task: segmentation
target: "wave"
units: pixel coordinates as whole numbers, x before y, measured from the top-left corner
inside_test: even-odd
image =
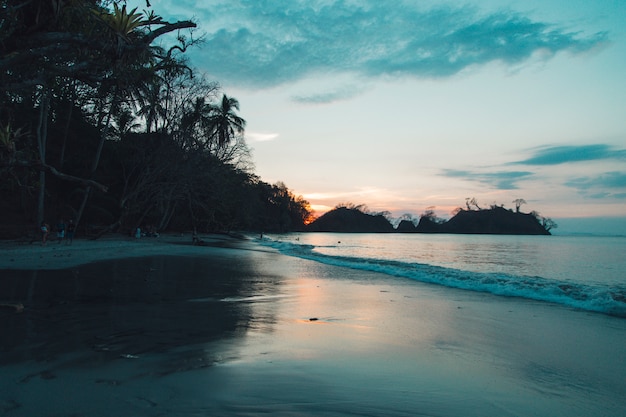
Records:
[[[516,297],[555,303],[579,309],[626,318],[626,287],[591,285],[557,280],[536,276],[523,276],[501,273],[488,273],[468,271],[419,263],[369,258],[334,256],[314,252],[317,246],[264,239],[261,244],[272,247],[284,254],[335,266],[346,267],[353,269],[371,271],[422,282],[460,289],[494,294],[499,296]]]

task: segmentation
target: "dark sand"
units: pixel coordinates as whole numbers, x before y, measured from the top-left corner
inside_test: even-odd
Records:
[[[409,416],[623,416],[626,409],[626,320],[568,309],[555,305],[449,289],[366,272],[333,267],[284,256],[249,243],[243,249],[175,246],[150,252],[152,257],[119,259],[52,270],[0,270],[0,302],[25,305],[23,312],[0,308],[0,416],[242,416],[246,415]]]

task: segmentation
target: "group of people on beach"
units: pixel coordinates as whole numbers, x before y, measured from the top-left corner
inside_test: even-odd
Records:
[[[136,227],[134,234],[135,239],[139,239],[142,237],[159,237],[159,233],[157,231],[156,227],[152,225],[148,225],[145,229],[142,230],[140,226]]]
[[[66,244],[72,244],[74,236],[75,228],[74,222],[70,219],[67,225],[64,220],[60,219],[56,226],[56,237],[59,244],[65,241]],[[51,231],[50,227],[44,220],[41,224],[40,228],[42,243],[42,245],[47,245],[48,237]]]

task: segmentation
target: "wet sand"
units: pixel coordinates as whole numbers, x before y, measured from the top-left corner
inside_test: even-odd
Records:
[[[112,235],[95,240],[87,239],[75,239],[70,245],[67,241],[49,240],[45,246],[38,242],[0,241],[0,270],[8,269],[13,270],[54,270],[68,268],[92,262],[125,258],[170,255],[202,256],[207,253],[207,248],[215,247],[230,248],[236,248],[245,243],[241,238],[218,234],[199,236],[200,244],[192,245],[192,234],[168,234],[157,237],[144,237],[139,239],[117,235]]]
[[[0,309],[0,414],[8,416],[204,416],[213,415],[446,416],[621,416],[626,408],[626,320],[563,308],[555,305],[436,287],[378,274],[338,268],[284,256],[251,243],[214,240],[214,247],[195,247],[179,243],[146,243],[154,248],[125,247],[122,260],[111,255],[110,244],[97,243],[103,262],[63,264],[66,269],[54,269],[52,254],[46,270],[13,269],[0,271],[0,301],[24,304],[23,312]],[[11,262],[2,251],[1,266]],[[33,260],[49,256],[38,252]]]

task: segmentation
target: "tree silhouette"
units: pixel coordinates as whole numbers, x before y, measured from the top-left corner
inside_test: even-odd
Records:
[[[524,200],[525,199],[519,198],[512,201],[515,205],[516,212],[519,213],[521,205],[526,204],[528,203]]]
[[[466,198],[466,206],[468,211],[471,210],[471,206],[475,206],[478,211],[482,210],[480,206],[478,204],[478,200],[474,197],[470,198]]]
[[[218,147],[222,147],[231,141],[234,137],[236,133],[242,134],[244,132],[246,121],[234,112],[239,110],[239,103],[237,99],[230,97],[224,94],[219,105],[211,105],[211,113],[209,121],[213,130],[213,138],[217,140]]]
[[[44,201],[46,194],[46,173],[50,172],[60,179],[81,182],[86,185],[85,198],[81,211],[93,185],[97,184],[94,180],[104,141],[108,138],[112,117],[119,109],[125,88],[141,79],[146,68],[161,68],[172,65],[181,65],[172,60],[171,50],[166,52],[150,45],[158,37],[179,29],[196,27],[192,21],[168,23],[152,13],[144,15],[113,2],[113,10],[106,9],[110,2],[91,0],[87,1],[49,1],[4,2],[0,8],[0,83],[3,87],[2,100],[10,106],[21,99],[36,97],[33,104],[37,114],[24,122],[36,128],[37,152],[32,154],[33,160],[23,162],[39,168],[39,182],[38,224],[44,215]],[[101,132],[99,145],[94,156],[91,171],[83,178],[65,174],[50,164],[47,157],[48,139],[48,124],[60,113],[54,102],[63,87],[81,82],[83,88],[96,92],[90,107],[95,112]],[[183,50],[187,46],[183,43],[174,47]],[[64,159],[61,151],[60,168]]]

